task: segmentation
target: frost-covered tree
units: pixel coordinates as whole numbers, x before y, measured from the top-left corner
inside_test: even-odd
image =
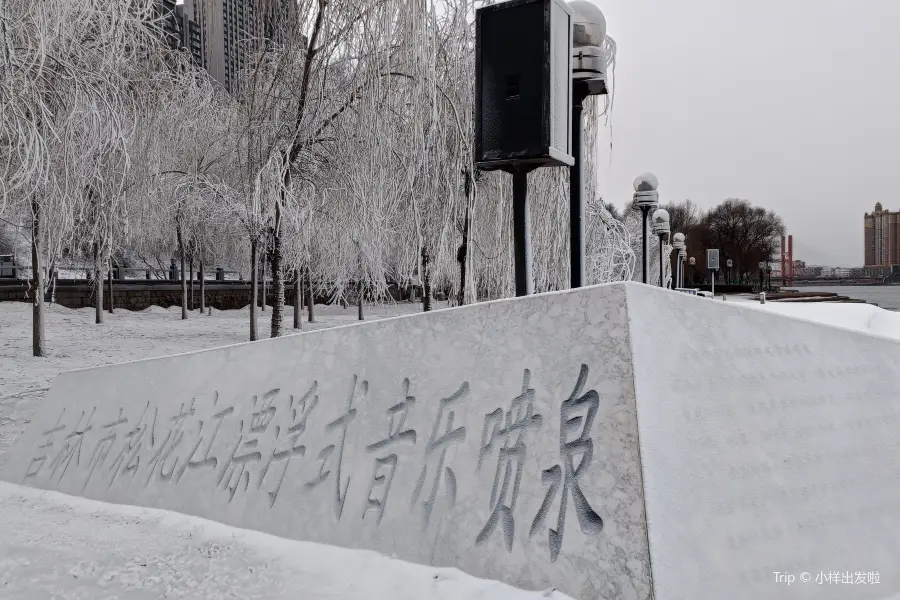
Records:
[[[131,257],[164,270],[173,257],[181,261],[183,319],[190,313],[187,274],[211,260],[226,261],[250,276],[250,339],[258,339],[256,290],[263,255],[271,263],[274,297],[270,334],[283,332],[285,277],[303,275],[309,295],[325,293],[334,301],[389,298],[392,284],[404,286],[416,280],[424,287],[423,309],[430,310],[432,297],[453,297],[459,304],[513,294],[512,185],[507,174],[479,172],[472,163],[474,36],[474,0],[298,0],[294,16],[285,19],[280,0],[252,0],[264,23],[256,39],[237,40],[249,58],[231,94],[216,88],[205,74],[160,44],[150,0],[1,0],[0,15],[0,214],[30,231],[35,303],[35,354],[44,353],[41,320],[45,270],[64,260],[81,260],[93,272],[99,309],[102,305],[102,276],[115,257]],[[529,176],[536,290],[545,291],[568,287],[568,172],[564,169],[540,169]],[[632,231],[603,208],[596,189],[596,140],[609,102],[603,97],[588,102],[586,136],[589,282],[628,279],[635,273]],[[606,41],[612,67],[615,47]]]
[[[195,258],[202,264],[215,232],[221,228],[220,219],[224,202],[217,202],[216,189],[228,184],[234,185],[232,168],[236,160],[234,102],[187,64],[182,64],[180,69],[168,70],[152,95],[153,101],[147,103],[141,128],[146,134],[146,142],[143,147],[144,165],[140,181],[146,199],[136,207],[141,224],[135,243],[143,249],[143,255],[177,257],[180,263],[182,294],[182,319],[188,318],[188,273],[193,278],[193,268],[188,268]],[[227,244],[227,236],[220,239],[222,246]]]
[[[66,239],[75,217],[70,216],[91,184],[101,181],[104,189],[114,188],[117,182],[104,179],[101,173],[118,180],[121,176],[103,167],[122,160],[130,123],[121,115],[128,113],[135,97],[131,94],[134,74],[148,59],[155,44],[151,32],[149,0],[120,0],[110,3],[97,0],[5,0],[0,6],[0,164],[4,165],[1,204],[16,203],[18,211],[26,213],[31,224],[33,317],[33,355],[46,355],[43,324],[44,264],[52,263],[58,240]]]

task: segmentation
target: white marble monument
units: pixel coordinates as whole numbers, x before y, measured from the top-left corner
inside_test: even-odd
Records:
[[[577,598],[631,600],[882,598],[898,592],[900,476],[893,449],[900,441],[900,343],[637,284],[614,284],[355,325],[206,351],[59,375],[0,476],[7,481],[108,501],[169,509],[297,539],[376,550],[416,562],[458,568],[528,588],[558,588]],[[832,583],[833,573],[849,573],[855,583]]]

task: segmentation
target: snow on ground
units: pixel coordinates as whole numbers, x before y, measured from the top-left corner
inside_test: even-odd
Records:
[[[524,592],[500,583],[471,577],[457,570],[414,565],[373,552],[338,548],[290,540],[167,511],[109,504],[0,482],[0,597],[9,600],[48,598],[72,600],[152,599],[163,598],[212,599],[395,600],[565,600],[569,597],[555,591]]]
[[[790,302],[768,301],[764,304],[759,303],[758,298],[752,299],[748,297],[728,296],[727,301],[740,302],[744,305],[783,315],[805,319],[840,327],[896,339],[900,339],[900,313],[886,310],[874,305],[858,303],[824,302]]]

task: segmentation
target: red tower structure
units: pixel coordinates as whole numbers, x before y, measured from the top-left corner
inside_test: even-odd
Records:
[[[781,263],[782,285],[793,286],[793,235],[788,235],[786,241],[785,236],[781,236]]]

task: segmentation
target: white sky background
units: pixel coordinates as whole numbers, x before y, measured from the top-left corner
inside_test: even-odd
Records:
[[[834,266],[860,266],[863,262],[863,213],[881,201],[886,209],[900,210],[900,191],[895,182],[900,165],[900,0],[596,0],[607,17],[609,34],[618,42],[615,100],[611,119],[612,161],[607,151],[601,159],[600,187],[606,199],[620,207],[632,197],[632,178],[644,171],[652,171],[659,177],[661,202],[690,198],[705,209],[728,197],[740,197],[780,213],[794,239],[794,258]]]

